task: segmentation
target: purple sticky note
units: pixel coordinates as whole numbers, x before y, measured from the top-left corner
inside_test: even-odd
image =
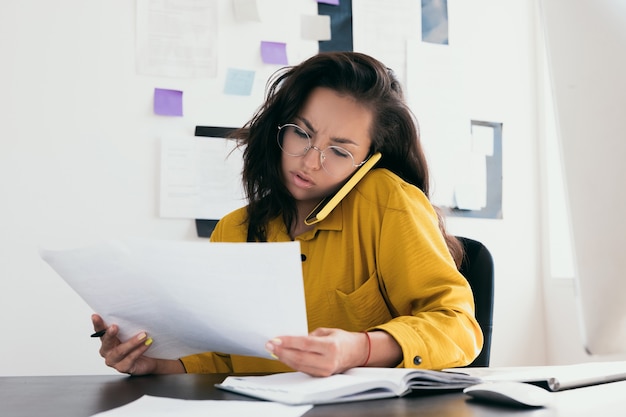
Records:
[[[340,2],[339,0],[317,0],[318,3],[322,3],[326,4],[339,6]]]
[[[288,63],[286,49],[286,44],[279,42],[275,42],[261,41],[261,56],[264,63],[270,64],[287,65]]]
[[[155,88],[154,93],[154,113],[159,115],[174,116],[182,116],[183,114],[182,100],[183,92],[182,91],[166,89]]]

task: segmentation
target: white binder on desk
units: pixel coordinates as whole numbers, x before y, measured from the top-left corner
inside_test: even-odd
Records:
[[[614,361],[610,362],[588,362],[568,365],[513,367],[481,367],[455,368],[449,369],[477,377],[486,382],[505,381],[514,381],[530,383],[541,386],[551,391],[559,391],[611,382],[626,380],[626,361]]]

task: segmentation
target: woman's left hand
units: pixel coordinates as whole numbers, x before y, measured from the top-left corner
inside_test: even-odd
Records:
[[[361,332],[352,332],[331,328],[318,328],[306,336],[283,336],[270,340],[266,345],[266,349],[278,359],[293,369],[315,376],[327,376],[345,371],[351,368],[365,365],[370,353],[371,346],[368,336]]]

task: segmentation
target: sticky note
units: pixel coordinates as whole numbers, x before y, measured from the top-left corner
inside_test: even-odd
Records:
[[[227,71],[224,94],[231,95],[249,96],[251,94],[255,73],[255,71],[230,68]]]
[[[301,35],[302,39],[311,40],[322,41],[331,40],[331,19],[329,15],[301,15]]]
[[[178,90],[155,88],[154,93],[154,101],[153,105],[155,114],[170,116],[183,116],[183,111],[182,100],[183,92]]]
[[[234,0],[233,3],[235,18],[238,21],[255,21],[260,22],[261,18],[259,13],[258,0]]]
[[[287,65],[288,63],[285,43],[277,42],[261,41],[261,56],[264,63],[270,64]]]

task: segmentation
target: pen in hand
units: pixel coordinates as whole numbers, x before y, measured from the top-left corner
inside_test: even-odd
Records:
[[[102,329],[102,330],[96,332],[92,334],[91,335],[90,337],[94,338],[101,337],[106,333],[106,329]]]

